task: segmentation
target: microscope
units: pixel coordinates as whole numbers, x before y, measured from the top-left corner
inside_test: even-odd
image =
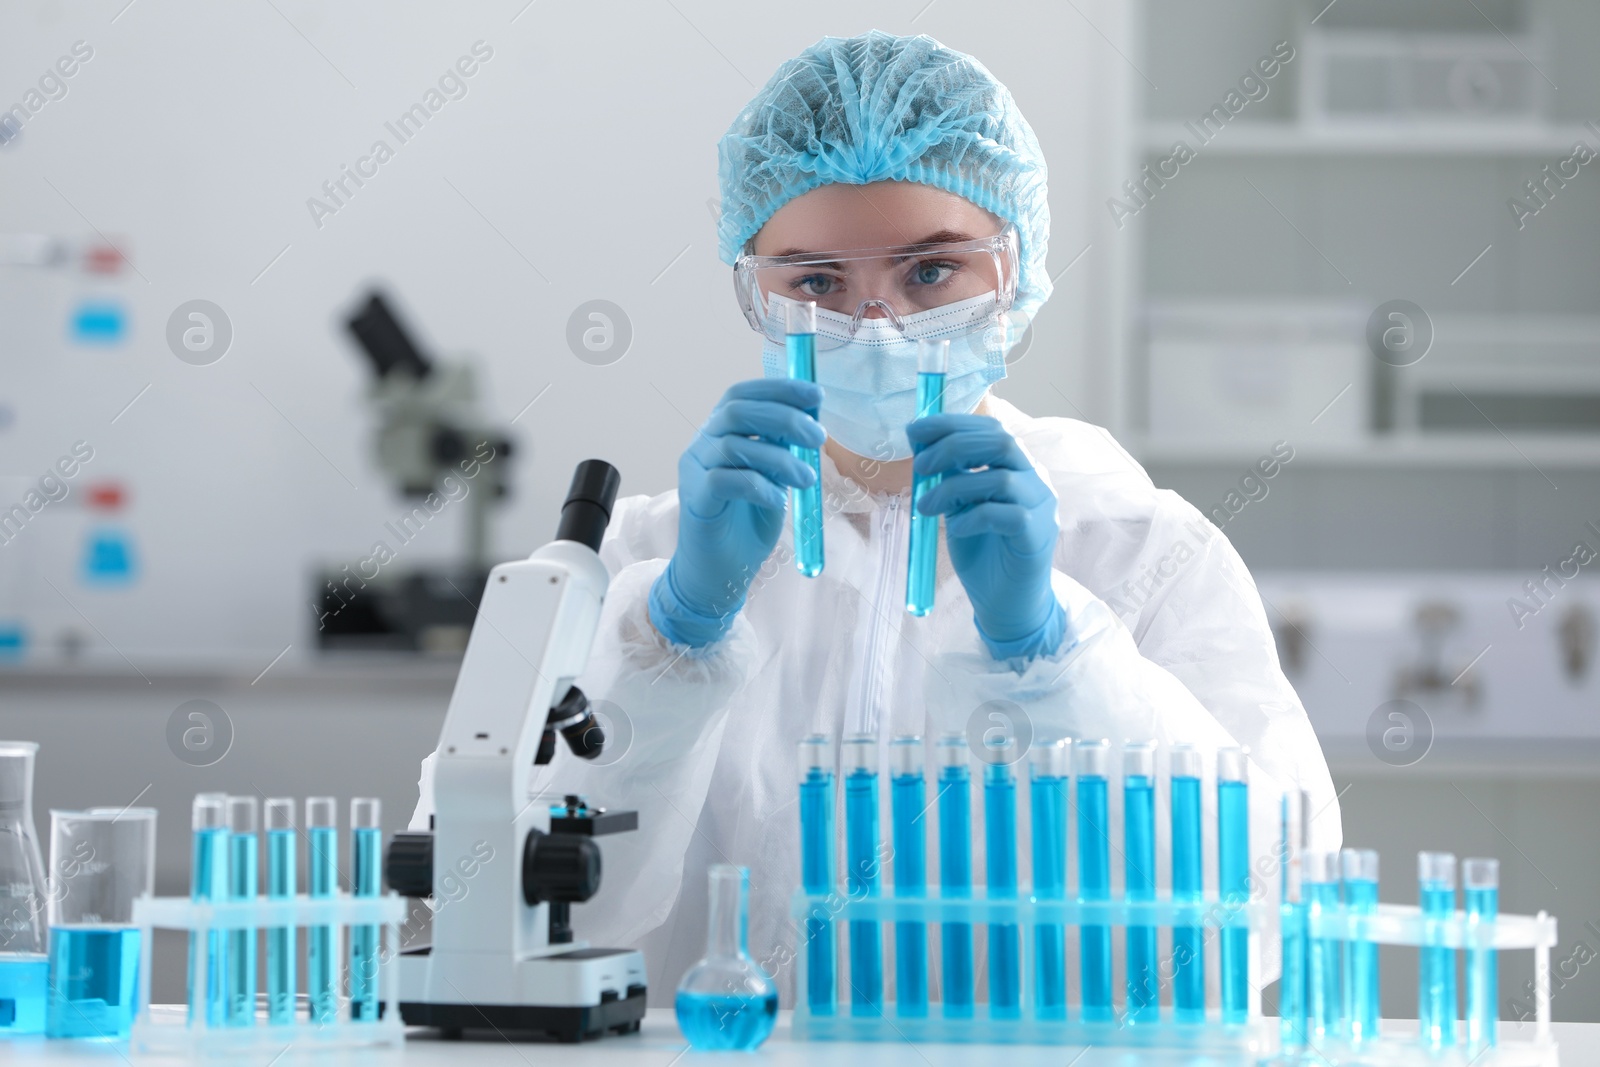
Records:
[[[490,572],[436,750],[433,830],[396,834],[384,863],[389,886],[401,895],[436,899],[431,946],[402,953],[398,960],[400,1017],[409,1025],[436,1027],[453,1037],[468,1029],[545,1033],[565,1042],[638,1030],[646,1005],[646,966],[639,950],[591,947],[573,936],[569,909],[598,893],[602,864],[596,836],[637,829],[637,813],[590,808],[579,796],[552,807],[529,796],[536,771],[555,757],[558,733],[576,758],[595,758],[606,742],[584,695],[573,683],[586,666],[610,576],[598,555],[619,482],[617,470],[597,459],[578,465],[554,539],[524,560],[499,564]],[[463,897],[457,867],[462,858],[479,861]]]

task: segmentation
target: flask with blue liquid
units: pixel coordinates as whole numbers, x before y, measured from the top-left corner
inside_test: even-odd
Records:
[[[775,984],[748,955],[748,870],[723,863],[710,869],[710,916],[706,956],[687,973],[676,991],[677,1022],[693,1048],[701,1050],[752,1050],[760,1046],[772,1032],[777,1018],[778,1000]]]

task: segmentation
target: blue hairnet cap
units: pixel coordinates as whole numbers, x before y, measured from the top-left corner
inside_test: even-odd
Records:
[[[1007,90],[980,62],[925,35],[902,37],[875,30],[853,38],[826,37],[783,65],[737,116],[719,143],[720,215],[718,229],[720,258],[732,266],[748,240],[789,200],[827,183],[864,184],[887,180],[911,181],[950,191],[1016,225],[1019,237],[1019,277],[1015,306],[1029,321],[1053,289],[1045,268],[1049,228],[1045,161],[1033,132]]]

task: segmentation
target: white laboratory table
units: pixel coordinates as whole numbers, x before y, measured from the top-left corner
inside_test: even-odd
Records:
[[[941,1045],[892,1042],[863,1044],[794,1042],[788,1038],[788,1011],[782,1012],[775,1035],[755,1053],[746,1055],[689,1052],[670,1009],[651,1009],[639,1034],[607,1037],[576,1045],[549,1043],[511,1043],[495,1036],[448,1042],[418,1030],[403,1048],[341,1053],[274,1049],[249,1059],[229,1057],[226,1067],[289,1067],[301,1064],[319,1067],[383,1067],[392,1063],[420,1067],[540,1067],[545,1064],[580,1067],[676,1067],[690,1064],[757,1065],[866,1064],[872,1067],[978,1067],[1001,1063],[1010,1067],[1249,1067],[1252,1058],[1199,1057],[1148,1050],[1082,1049],[1078,1047]],[[150,1057],[129,1057],[126,1044],[26,1039],[0,1043],[0,1064],[70,1065],[157,1064],[174,1061]],[[1552,1030],[1559,1045],[1562,1067],[1590,1067],[1600,1063],[1600,1024],[1555,1023]]]

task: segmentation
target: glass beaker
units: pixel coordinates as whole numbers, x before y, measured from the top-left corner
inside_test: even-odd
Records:
[[[156,810],[130,807],[68,811],[52,810],[49,906],[50,946],[46,1032],[48,1037],[127,1038],[137,1007],[141,931],[133,923],[133,900],[153,893]]]
[[[32,742],[0,741],[0,1036],[44,1032],[48,964],[45,922],[46,883],[31,805],[34,766],[38,745]]]
[[[710,916],[707,955],[686,974],[676,992],[676,1014],[681,1030],[694,1048],[705,1050],[752,1050],[760,1046],[770,1034],[776,1022],[778,999],[775,984],[748,956],[748,871],[744,868],[719,863],[710,870]]]

